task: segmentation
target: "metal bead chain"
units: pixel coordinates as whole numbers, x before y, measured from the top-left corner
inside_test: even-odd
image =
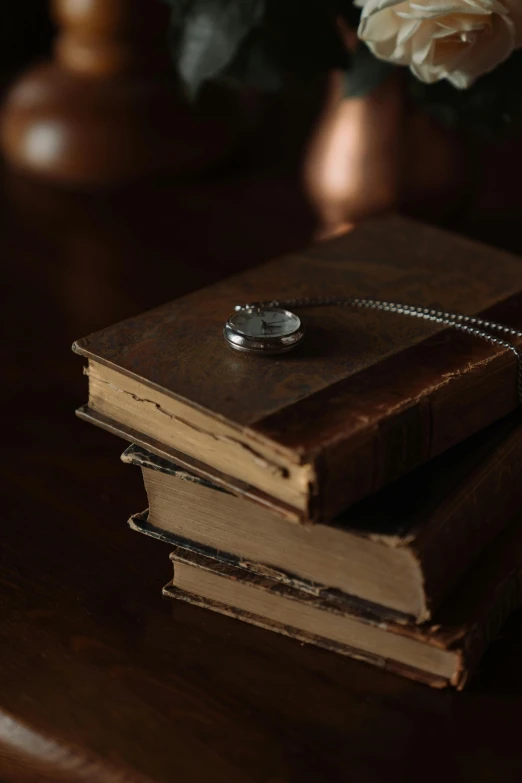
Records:
[[[502,348],[509,350],[515,355],[517,362],[517,391],[520,404],[522,405],[522,350],[504,337],[522,338],[522,331],[491,321],[461,314],[367,298],[309,297],[260,302],[242,307],[277,307],[285,309],[304,307],[326,306],[353,307],[379,310],[417,318],[427,321],[445,325],[479,338]]]

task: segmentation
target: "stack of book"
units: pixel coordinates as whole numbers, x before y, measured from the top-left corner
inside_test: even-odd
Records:
[[[122,459],[141,468],[150,508],[130,518],[131,528],[169,543],[175,576],[162,593],[381,666],[436,686],[463,686],[497,628],[522,599],[522,423],[518,410],[516,356],[508,349],[432,323],[383,312],[314,307],[302,313],[308,331],[301,347],[281,357],[254,356],[233,351],[223,340],[223,326],[234,306],[248,301],[325,296],[365,296],[486,317],[521,329],[521,260],[501,252],[397,216],[371,220],[343,237],[263,265],[80,340],[73,348],[88,359],[89,401],[78,415],[132,442]]]

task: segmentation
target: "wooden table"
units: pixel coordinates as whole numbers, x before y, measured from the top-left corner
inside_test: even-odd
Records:
[[[0,239],[2,266],[1,339],[3,455],[1,475],[3,513],[0,546],[0,777],[4,783],[66,781],[146,783],[200,782],[227,783],[348,781],[375,783],[386,780],[522,781],[522,615],[514,616],[484,661],[479,674],[465,694],[435,691],[367,666],[184,604],[163,600],[160,587],[170,579],[169,546],[129,531],[125,519],[146,504],[139,471],[118,462],[124,443],[75,419],[73,410],[85,400],[87,384],[81,373],[81,361],[69,351],[73,339],[237,269],[307,242],[313,224],[293,190],[267,174],[253,183],[239,179],[174,187],[165,183],[96,198],[66,194],[3,175],[0,211]]]

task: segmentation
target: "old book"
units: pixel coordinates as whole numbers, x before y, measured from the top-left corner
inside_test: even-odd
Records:
[[[339,515],[332,523],[309,526],[284,524],[274,512],[232,494],[133,445],[122,454],[123,461],[141,466],[149,503],[148,515],[131,517],[130,524],[135,530],[169,540],[169,535],[195,543],[204,554],[226,551],[238,567],[263,569],[263,573],[317,595],[336,590],[369,604],[385,607],[419,622],[429,619],[472,562],[505,525],[514,511],[522,506],[522,423],[516,415],[493,425],[391,485]]]
[[[518,516],[476,564],[440,610],[432,623],[421,625],[405,625],[366,610],[358,609],[333,596],[314,596],[266,576],[238,568],[221,558],[202,555],[179,545],[171,555],[174,566],[174,579],[163,589],[166,596],[183,600],[310,643],[369,662],[436,687],[452,686],[462,688],[488,645],[506,618],[522,601],[522,520]]]
[[[89,404],[79,412],[83,417],[223,485],[234,489],[296,521],[331,519],[342,510],[515,409],[517,402],[515,357],[510,350],[416,319],[374,311],[354,311],[332,307],[301,311],[308,333],[298,350],[276,359],[233,352],[223,341],[223,326],[235,304],[256,300],[302,296],[367,296],[471,314],[481,313],[507,324],[522,326],[521,260],[504,253],[397,216],[370,220],[345,236],[270,262],[77,341],[73,349],[88,358]]]

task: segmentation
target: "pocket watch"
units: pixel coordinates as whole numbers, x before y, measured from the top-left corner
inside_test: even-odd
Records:
[[[298,316],[284,308],[259,305],[245,305],[236,307],[234,312],[229,318],[224,329],[224,336],[229,346],[238,351],[266,354],[274,354],[283,353],[290,350],[300,343],[304,335],[304,329]]]

